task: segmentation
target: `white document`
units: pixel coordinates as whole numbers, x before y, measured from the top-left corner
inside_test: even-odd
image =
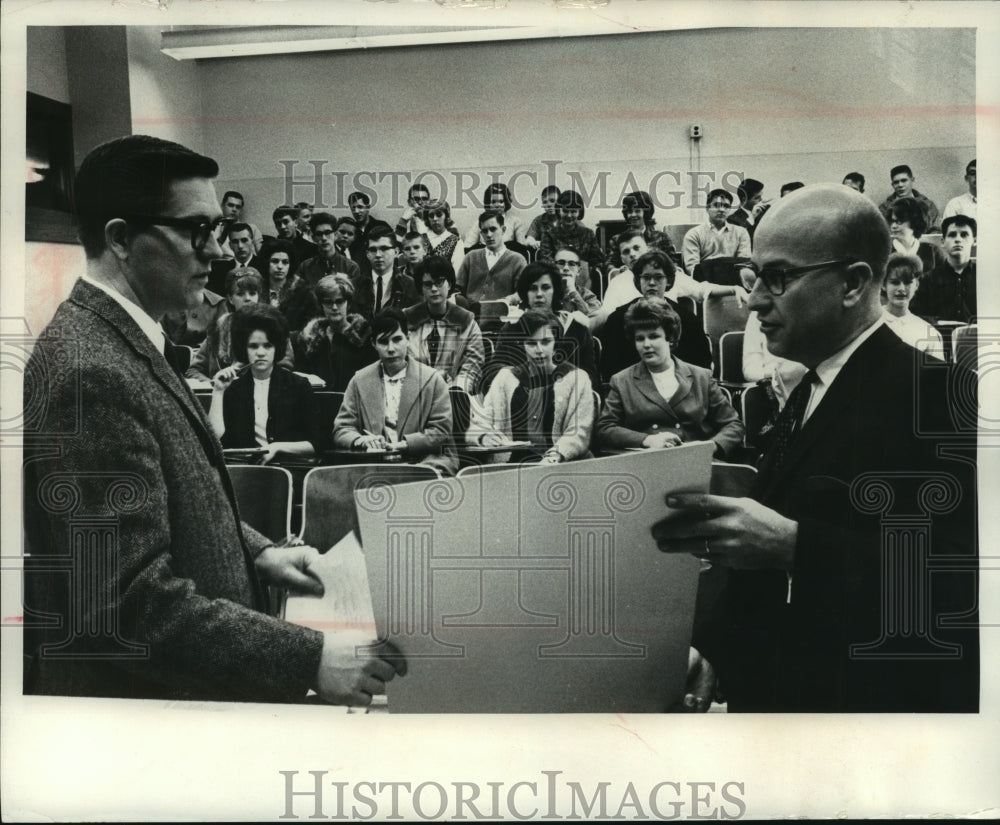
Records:
[[[713,444],[694,445],[556,465],[523,465],[499,472],[395,486],[390,493],[358,491],[355,495],[378,637],[393,639],[408,657],[409,674],[388,684],[389,712],[653,712],[665,710],[683,695],[700,562],[686,554],[665,554],[658,550],[648,529],[666,514],[665,497],[671,491],[708,491]]]

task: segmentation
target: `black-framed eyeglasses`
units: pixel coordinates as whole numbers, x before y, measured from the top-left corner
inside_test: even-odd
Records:
[[[425,280],[421,282],[421,287],[427,289],[434,287],[440,287],[448,283],[448,277],[440,277],[433,280]]]
[[[782,295],[787,287],[789,280],[807,273],[832,267],[857,263],[859,259],[848,257],[808,265],[793,267],[761,267],[751,261],[737,263],[733,264],[738,279],[742,270],[748,270],[752,272],[755,279],[761,281],[765,289],[773,296],[777,297]]]
[[[335,230],[331,229],[327,230],[314,230],[312,234],[315,237],[322,238],[329,237],[335,234]]]
[[[333,307],[347,304],[349,299],[340,297],[342,298],[334,298],[324,299],[320,302],[322,307]]]
[[[233,223],[232,219],[220,217],[210,221],[204,218],[187,218],[171,216],[140,214],[132,214],[124,217],[126,221],[142,223],[149,225],[164,226],[190,229],[192,248],[197,251],[203,249],[213,235],[217,232],[220,227]]]

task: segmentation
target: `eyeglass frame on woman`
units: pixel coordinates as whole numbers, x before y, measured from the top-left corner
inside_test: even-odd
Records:
[[[733,263],[738,278],[741,270],[749,270],[753,272],[755,281],[760,280],[768,293],[774,297],[780,297],[787,289],[789,276],[800,275],[830,267],[854,264],[860,262],[857,258],[849,257],[808,265],[782,268],[778,267],[760,267],[751,261]],[[780,289],[776,291],[773,287],[771,281],[775,276],[779,279]]]
[[[191,243],[194,250],[199,251],[205,247],[213,233],[222,226],[235,222],[230,218],[220,217],[210,220],[203,218],[187,218],[172,216],[152,215],[137,213],[122,217],[127,221],[134,221],[149,225],[164,226],[176,228],[187,228],[191,230]]]

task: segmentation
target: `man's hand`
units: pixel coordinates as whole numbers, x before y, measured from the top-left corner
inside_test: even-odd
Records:
[[[305,545],[290,547],[268,546],[256,557],[255,564],[258,573],[267,584],[288,589],[291,594],[323,596],[324,591],[323,585],[317,576],[309,569],[311,564],[319,558],[319,553],[315,548]]]
[[[707,659],[703,658],[696,648],[690,646],[685,695],[681,704],[673,708],[673,710],[690,713],[703,713],[708,711],[716,691],[716,678],[714,669]]]
[[[351,706],[369,706],[372,701],[372,696],[385,693],[385,685],[397,675],[405,675],[407,668],[405,657],[390,640],[375,644],[367,634],[351,631],[335,632],[325,632],[320,664],[315,687],[317,693],[325,702]]]
[[[358,437],[353,444],[355,448],[363,449],[367,451],[382,450],[386,448],[386,440],[382,435],[367,434]]]
[[[666,504],[675,511],[651,527],[651,532],[663,552],[687,552],[714,563],[735,568],[772,568],[790,571],[793,567],[798,524],[752,499],[690,493],[669,495]],[[704,550],[692,550],[692,539],[704,539]]]

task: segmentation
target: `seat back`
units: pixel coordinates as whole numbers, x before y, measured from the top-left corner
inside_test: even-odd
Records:
[[[742,369],[744,330],[724,332],[719,339],[719,380],[726,384],[746,384]]]
[[[375,487],[383,487],[410,482],[433,480],[441,477],[436,469],[427,465],[381,464],[374,463],[320,467],[310,470],[305,478],[303,494],[303,511],[301,536],[304,542],[324,552],[353,530],[357,533],[358,525],[354,496],[355,491]]]
[[[973,371],[978,369],[978,335],[977,324],[967,324],[953,328],[951,339],[952,358],[953,362]]]
[[[761,429],[771,416],[772,405],[766,389],[760,385],[754,385],[747,388],[741,395],[742,417],[745,429],[744,441],[746,446],[757,446],[757,437]]]
[[[242,519],[248,524],[270,539],[277,542],[288,536],[290,532],[292,501],[292,476],[287,469],[275,466],[232,465],[227,468],[232,479]]]
[[[724,333],[734,331],[744,331],[749,317],[749,309],[745,303],[732,294],[722,296],[709,296],[705,299],[703,307],[703,315],[704,331],[714,343],[719,341]]]

